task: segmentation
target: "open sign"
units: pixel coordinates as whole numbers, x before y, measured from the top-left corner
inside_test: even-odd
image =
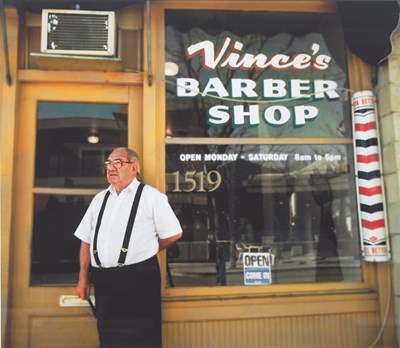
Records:
[[[269,253],[244,253],[243,256],[244,278],[244,285],[267,285],[272,283],[271,270],[271,257]]]

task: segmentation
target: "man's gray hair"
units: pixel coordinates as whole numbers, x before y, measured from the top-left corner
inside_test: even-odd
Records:
[[[118,147],[113,150],[113,152],[116,151],[126,152],[130,161],[136,163],[138,168],[137,173],[140,174],[140,168],[139,157],[136,151],[126,147]]]

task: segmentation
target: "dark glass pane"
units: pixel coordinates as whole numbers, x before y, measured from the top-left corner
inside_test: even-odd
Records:
[[[110,151],[115,147],[127,145],[127,105],[109,104],[79,103],[42,102],[38,103],[35,174],[35,187],[103,187],[107,184],[102,164]]]
[[[103,188],[108,185],[103,168],[103,163],[113,148],[127,145],[127,105],[113,104],[41,102],[38,104],[35,170],[35,187],[40,188]],[[92,198],[92,195],[72,195],[36,193],[34,197],[34,218],[32,235],[31,280],[31,285],[49,285],[76,284],[79,266],[78,262],[79,240],[73,235]]]
[[[75,196],[38,194],[34,194],[34,220],[32,238],[31,273],[31,285],[51,285],[76,284],[79,268],[79,255],[80,241],[74,236],[74,232],[83,216],[93,196]]]
[[[181,137],[348,137],[351,133],[350,107],[347,96],[348,87],[345,43],[338,14],[328,13],[290,13],[268,12],[167,10],[165,14],[165,28],[166,98],[167,136]]]
[[[172,248],[168,249],[168,260],[174,286],[237,285],[243,285],[243,252],[270,253],[275,257],[272,269],[272,283],[289,283],[343,281],[359,281],[361,277],[360,247],[355,192],[352,145],[167,145],[167,194],[184,230],[183,238]]]

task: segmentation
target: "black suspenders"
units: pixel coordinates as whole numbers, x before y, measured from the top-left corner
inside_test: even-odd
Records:
[[[125,234],[119,258],[118,263],[119,266],[123,266],[127,255],[130,238],[131,238],[132,230],[136,215],[140,198],[144,186],[145,185],[141,183],[139,186],[135,195],[134,202],[133,202]]]
[[[123,266],[127,255],[130,238],[131,238],[132,230],[136,215],[140,198],[143,190],[144,184],[140,183],[135,196],[132,206],[128,222],[126,229],[125,234],[118,261],[118,266]],[[97,265],[101,268],[101,263],[98,254],[97,246],[97,242],[98,234],[102,218],[108,198],[110,194],[108,190],[105,196],[98,216],[93,243],[93,255]]]
[[[105,196],[99,213],[97,222],[95,232],[93,243],[93,255],[97,265],[100,267],[101,267],[101,263],[99,257],[98,258],[97,242],[98,234],[102,218],[105,208],[106,204],[110,194],[110,190],[109,192],[108,190]]]

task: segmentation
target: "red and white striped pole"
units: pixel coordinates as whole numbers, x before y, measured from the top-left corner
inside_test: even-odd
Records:
[[[390,248],[388,236],[385,203],[380,147],[378,122],[375,97],[371,91],[361,91],[355,93],[352,98],[353,126],[356,180],[357,188],[359,221],[360,225],[362,255],[366,261],[372,261],[382,262],[390,260]]]

